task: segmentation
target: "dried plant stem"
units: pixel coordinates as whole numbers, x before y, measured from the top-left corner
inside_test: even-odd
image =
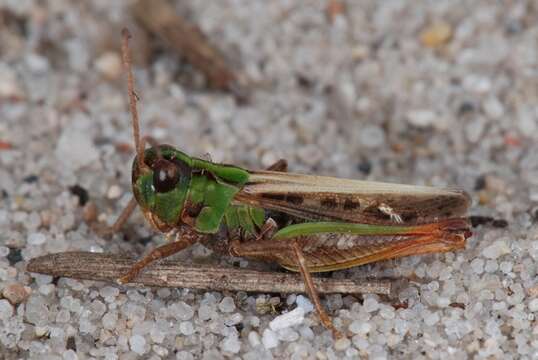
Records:
[[[287,273],[269,272],[203,265],[197,266],[184,266],[175,262],[163,261],[148,267],[140,274],[132,285],[154,286],[161,287],[181,287],[199,289],[257,292],[292,293],[305,291],[304,283],[300,275]],[[51,254],[32,259],[27,266],[27,271],[57,276],[82,279],[114,282],[129,270],[136,260],[113,254],[82,252],[65,252],[63,253]],[[342,279],[314,278],[313,279],[318,293],[371,293],[391,295],[391,282],[386,280],[377,281]]]
[[[178,52],[191,64],[205,75],[210,86],[215,89],[236,91],[240,85],[238,78],[218,49],[213,45],[199,27],[179,15],[171,4],[165,0],[138,0],[132,8],[134,15],[145,28],[159,37],[171,48]]]

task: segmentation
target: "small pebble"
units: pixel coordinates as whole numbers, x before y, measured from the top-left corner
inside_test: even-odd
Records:
[[[42,233],[33,233],[29,234],[27,241],[29,245],[39,246],[40,245],[44,244],[46,241],[46,236]]]
[[[407,120],[413,125],[417,127],[422,128],[428,127],[433,125],[437,117],[436,114],[431,111],[427,110],[415,110],[407,113]]]
[[[424,321],[427,326],[432,326],[436,324],[440,319],[440,318],[437,312],[433,312],[435,313],[431,313],[424,317]]]
[[[222,313],[230,313],[234,311],[236,309],[235,304],[233,298],[226,296],[228,297],[224,297],[220,303],[219,302],[218,307]]]
[[[260,337],[258,333],[254,331],[250,331],[248,335],[248,340],[251,346],[251,347],[255,347],[261,344],[261,342]]]
[[[96,204],[94,202],[90,201],[84,205],[82,215],[84,220],[87,224],[91,224],[95,222],[97,219],[97,215],[98,213]]]
[[[361,335],[364,335],[370,332],[371,328],[371,325],[367,322],[360,321],[358,320],[354,320],[349,326],[349,330],[353,333]]]
[[[0,319],[5,320],[9,319],[13,314],[13,307],[7,300],[3,299],[1,300],[0,301]]]
[[[74,171],[91,163],[99,160],[99,154],[96,148],[88,134],[73,126],[74,127],[64,129],[57,143],[55,153],[58,160],[62,165],[62,169],[69,169]]]
[[[103,327],[106,329],[111,330],[115,329],[118,319],[118,314],[115,312],[107,312],[103,317],[101,321],[102,321]]]
[[[289,312],[276,317],[269,323],[271,330],[275,331],[300,324],[304,321],[304,315],[305,315],[303,307],[296,307],[295,309]]]
[[[22,88],[17,78],[16,72],[10,68],[6,63],[0,62],[0,99],[18,98],[24,96]]]
[[[238,339],[238,338],[234,336],[224,338],[220,344],[221,349],[225,352],[234,353],[234,354],[239,352],[241,348],[241,344]]]
[[[291,342],[295,341],[299,338],[299,334],[294,330],[293,329],[288,327],[289,328],[284,328],[277,331],[277,336],[280,341]]]
[[[351,342],[348,338],[344,337],[339,339],[334,343],[334,346],[337,351],[343,351],[347,349],[351,344]]]
[[[451,39],[452,35],[452,27],[447,23],[443,22],[439,22],[431,25],[422,30],[420,36],[420,40],[423,45],[427,47],[434,48],[438,47],[447,43]]]
[[[188,336],[192,335],[194,332],[194,328],[192,322],[188,321],[184,321],[182,322],[181,322],[179,327],[180,331],[183,335]]]
[[[313,311],[314,310],[314,306],[310,300],[306,297],[302,295],[298,295],[296,298],[295,303],[296,301],[297,306],[302,308],[304,312],[304,314],[307,314]]]
[[[485,257],[491,259],[496,259],[501,256],[510,253],[510,248],[504,240],[497,240],[491,245],[483,249],[482,254]]]
[[[194,315],[194,311],[192,307],[188,304],[182,301],[179,301],[169,306],[169,310],[171,315],[172,316],[179,320],[190,320]]]
[[[95,60],[95,68],[103,75],[107,78],[112,80],[118,78],[122,73],[122,64],[120,56],[115,52],[105,52]]]
[[[538,310],[538,299],[536,298],[534,299],[533,299],[529,302],[528,307],[531,312],[537,312]]]
[[[373,312],[377,311],[379,309],[379,305],[378,301],[374,298],[373,297],[369,297],[365,299],[363,305],[365,311],[370,313]]]
[[[11,304],[16,305],[25,301],[31,293],[31,288],[25,287],[19,283],[13,283],[6,286],[3,290],[2,294]]]
[[[366,126],[361,128],[358,135],[359,142],[364,146],[368,148],[376,148],[385,144],[385,134],[382,128],[377,126],[373,126],[369,125],[371,126]]]
[[[121,188],[120,187],[116,185],[113,185],[108,189],[107,194],[107,198],[110,199],[118,199],[122,194],[123,193]]]
[[[140,335],[134,335],[130,337],[129,342],[132,351],[140,355],[144,354],[146,351],[146,341],[144,337]]]
[[[265,329],[263,333],[262,340],[263,346],[267,349],[271,349],[276,347],[279,343],[279,341],[276,333],[270,329]]]
[[[474,273],[478,274],[482,274],[484,269],[484,260],[480,258],[476,258],[472,260],[470,265]]]

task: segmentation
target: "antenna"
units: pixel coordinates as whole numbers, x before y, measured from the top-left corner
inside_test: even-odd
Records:
[[[129,45],[129,39],[131,38],[131,34],[127,28],[122,28],[122,56],[124,69],[127,74],[127,82],[129,101],[129,106],[132,119],[133,134],[139,168],[141,169],[146,167],[144,160],[144,144],[140,139],[140,131],[137,104],[138,97],[135,92],[134,85],[134,79],[132,71],[132,60]]]

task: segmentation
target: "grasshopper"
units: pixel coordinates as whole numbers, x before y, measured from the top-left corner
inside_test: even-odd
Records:
[[[198,242],[219,253],[277,263],[289,270],[301,273],[305,284],[305,290],[313,302],[322,324],[337,337],[341,336],[322,306],[312,280],[312,273],[344,269],[377,261],[412,255],[452,251],[464,247],[467,238],[471,236],[470,225],[465,216],[470,204],[470,196],[462,190],[363,181],[288,173],[286,161],[281,160],[264,171],[254,171],[231,165],[221,164],[190,156],[171,146],[159,144],[147,137],[140,137],[129,42],[130,33],[124,28],[122,51],[127,78],[136,156],[132,166],[132,188],[134,196],[109,231],[118,231],[137,205],[154,229],[165,234],[170,242],[155,249],[134,264],[126,274],[117,280],[122,284],[129,283],[147,266],[155,261],[172,255]]]

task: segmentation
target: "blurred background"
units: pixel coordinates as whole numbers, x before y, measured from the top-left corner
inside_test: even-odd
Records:
[[[538,309],[535,260],[538,256],[538,6],[535,1],[289,1],[93,1],[89,2],[1,0],[0,9],[0,289],[4,289],[1,311],[0,347],[9,358],[44,355],[68,359],[105,356],[190,359],[204,356],[303,357],[409,357],[419,351],[424,357],[503,356],[504,352],[528,356],[537,354],[535,313]],[[288,159],[290,171],[404,183],[462,187],[471,193],[474,205],[471,211],[481,225],[462,253],[400,259],[349,271],[350,276],[367,273],[422,278],[425,283],[412,285],[400,298],[414,315],[406,319],[399,308],[376,298],[391,315],[366,311],[360,297],[328,298],[332,316],[340,310],[364,315],[343,316],[344,328],[356,320],[374,324],[372,330],[351,330],[352,340],[335,349],[328,336],[318,342],[305,330],[289,341],[278,338],[275,347],[248,340],[252,330],[262,339],[271,317],[263,317],[256,327],[248,321],[255,310],[236,301],[242,325],[233,335],[219,330],[204,330],[207,323],[188,318],[193,330],[178,336],[169,331],[160,343],[141,329],[132,348],[132,314],[98,300],[101,287],[89,282],[54,282],[46,277],[31,277],[24,270],[24,260],[47,253],[77,249],[141,254],[161,242],[137,213],[123,237],[145,241],[103,240],[87,229],[86,221],[112,221],[130,198],[130,164],[134,152],[120,48],[122,27],[130,28],[142,132],[194,155],[259,170],[282,158]],[[149,290],[136,295],[122,288],[116,299],[154,307],[139,321],[155,321],[158,306],[182,299],[196,310],[205,293],[173,291],[168,295]],[[205,248],[194,248],[180,259],[211,257]],[[102,314],[114,313],[119,324],[103,330]],[[464,309],[439,305],[438,298],[464,305]],[[67,296],[75,303],[64,307],[59,303]],[[20,300],[10,298],[13,285],[20,295]],[[292,308],[294,303],[283,295],[282,302]]]

